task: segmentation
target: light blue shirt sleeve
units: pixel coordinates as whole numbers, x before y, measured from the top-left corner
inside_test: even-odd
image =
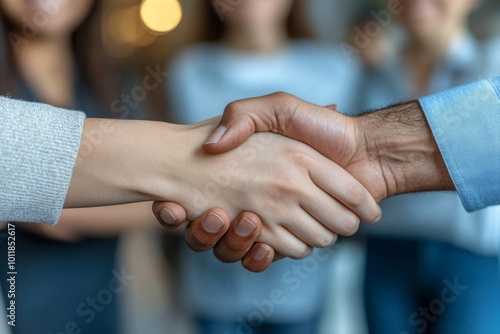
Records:
[[[467,211],[475,211],[486,207],[500,204],[500,77],[495,79],[481,81],[442,92],[419,100],[428,121],[451,177]]]

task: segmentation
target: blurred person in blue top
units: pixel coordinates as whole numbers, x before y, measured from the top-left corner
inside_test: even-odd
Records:
[[[425,193],[399,196],[385,200],[381,204],[384,216],[377,226],[364,226],[363,232],[367,233],[367,255],[365,289],[365,300],[370,333],[500,333],[498,317],[500,313],[500,207],[495,207],[468,214],[456,193]],[[468,28],[468,18],[481,2],[477,0],[403,0],[398,18],[407,39],[393,45],[393,52],[375,66],[366,67],[364,78],[359,91],[363,109],[372,109],[437,92],[466,83],[500,75],[500,44],[492,40],[478,41]]]
[[[123,206],[64,210],[58,225],[54,227],[38,224],[20,224],[16,231],[16,248],[17,270],[16,291],[17,319],[16,326],[12,328],[13,334],[54,333],[66,332],[99,333],[111,334],[119,332],[119,295],[130,282],[127,271],[123,271],[115,262],[119,233],[145,227],[158,228],[149,202]],[[101,1],[88,0],[82,1],[16,1],[0,0],[0,96],[6,95],[28,101],[39,101],[66,108],[86,111],[88,117],[106,117],[121,116],[111,112],[112,101],[119,95],[120,81],[103,47],[101,39]],[[2,286],[6,281],[6,270],[2,268],[0,275]],[[7,254],[7,243],[0,243],[1,254]],[[117,290],[112,295],[106,290],[112,283]]]
[[[220,115],[228,103],[238,99],[284,91],[324,106],[332,101],[339,101],[338,109],[346,112],[352,110],[359,71],[355,65],[348,65],[341,54],[333,47],[321,45],[308,39],[300,3],[292,0],[246,0],[230,10],[222,10],[214,2],[215,10],[208,0],[203,0],[205,11],[200,29],[208,35],[201,37],[204,42],[188,47],[170,64],[170,73],[167,96],[171,110],[170,120],[182,124],[189,124]],[[200,254],[190,251],[185,245],[181,252],[180,270],[181,298],[187,308],[197,319],[201,333],[211,334],[247,332],[258,333],[316,333],[324,300],[329,258],[325,250],[318,251],[308,260],[297,261],[286,259],[273,264],[266,272],[257,274],[246,271],[238,264],[221,264],[213,254]],[[243,235],[249,232],[242,227],[239,232]],[[277,296],[276,302],[269,301]]]

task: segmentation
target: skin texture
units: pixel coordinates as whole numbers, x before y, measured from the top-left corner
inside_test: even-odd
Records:
[[[285,93],[278,93],[258,98],[238,101],[228,105],[218,128],[205,142],[204,149],[209,153],[217,154],[231,150],[246,140],[255,132],[268,131],[276,133],[301,141],[314,148],[343,167],[363,184],[378,201],[398,194],[422,191],[445,190],[453,190],[454,187],[421,108],[416,101],[393,107],[374,113],[352,118],[337,113],[334,107],[325,108],[308,103]],[[269,259],[275,256],[275,252],[261,243],[256,243],[243,258],[250,270],[263,270],[270,264]],[[261,248],[269,252],[261,262],[257,259],[249,260],[256,250]],[[226,247],[229,241],[222,237],[215,247]],[[155,210],[162,210],[165,204],[155,206]],[[241,255],[241,247],[235,254]]]
[[[360,225],[358,216],[373,222],[380,214],[380,209],[367,190],[343,169],[306,145],[281,136],[260,134],[253,137],[239,148],[221,155],[210,155],[202,151],[199,145],[213,130],[218,120],[213,120],[191,126],[179,126],[157,122],[86,119],[82,144],[66,200],[65,207],[79,207],[170,199],[186,208],[187,220],[194,220],[210,208],[219,207],[228,213],[230,219],[234,219],[242,212],[256,212],[262,220],[262,232],[258,240],[271,246],[286,256],[301,258],[309,254],[312,247],[325,247],[331,245],[338,235],[352,235]],[[94,147],[91,141],[98,133],[101,139]],[[208,232],[216,232],[213,220],[208,226],[213,228]]]
[[[95,0],[70,1],[64,2],[53,1],[53,5],[46,5],[44,1],[6,0],[0,0],[0,8],[2,12],[13,24],[14,33],[26,40],[14,54],[18,69],[24,80],[30,87],[43,101],[56,106],[72,108],[74,103],[73,98],[75,77],[73,53],[71,46],[71,37],[75,29],[79,27],[87,17]],[[69,242],[75,242],[86,237],[104,237],[115,236],[122,233],[139,229],[152,229],[161,231],[155,222],[156,218],[151,210],[151,203],[144,203],[94,208],[74,209],[64,210],[57,226],[51,227],[39,224],[23,224],[19,226],[50,239]],[[195,227],[203,222],[199,220],[190,224],[197,238],[208,240],[214,233]],[[30,23],[28,36],[23,32],[22,28],[26,21]],[[183,208],[175,204],[170,204],[171,210],[184,212]],[[50,20],[41,20],[40,17],[50,17]],[[174,232],[181,233],[181,227]]]
[[[209,172],[199,179],[189,193],[186,186],[194,183],[193,176],[198,175],[206,159],[189,149],[200,145],[189,140],[196,137],[192,131],[187,139],[180,134],[189,132],[183,129],[155,124],[86,120],[80,153],[66,202],[66,207],[85,207],[97,205],[109,205],[108,207],[75,209],[64,212],[57,228],[34,225],[24,227],[49,238],[68,241],[76,241],[87,236],[108,236],[139,228],[150,227],[153,216],[144,204],[115,206],[122,203],[163,199],[174,199],[188,208],[188,218],[192,220],[198,216],[211,219],[198,219],[188,226],[186,236],[195,249],[205,248],[211,238],[228,225],[229,218],[238,218],[225,238],[227,242],[214,250],[224,261],[232,261],[234,256],[226,251],[240,246],[241,240],[231,243],[231,235],[247,238],[259,237],[290,257],[303,257],[311,251],[311,246],[321,247],[328,246],[336,240],[337,234],[351,235],[357,228],[360,219],[346,208],[351,207],[366,219],[373,219],[379,209],[364,189],[341,169],[326,166],[329,162],[318,154],[302,146],[303,153],[287,144],[291,158],[288,163],[303,166],[302,171],[297,169],[295,174],[277,173],[289,177],[276,184],[277,176],[265,178],[266,171],[279,165],[269,158],[266,165],[254,160],[253,169],[261,168],[256,186],[251,186],[255,175],[247,171],[245,183],[241,177],[230,180],[243,190],[230,193],[234,188],[225,189],[226,198],[216,198],[204,207],[223,206],[230,216],[215,209],[207,213],[198,207],[193,209],[190,200],[195,194],[195,189],[202,189],[209,179]],[[17,33],[24,33],[22,27],[26,19],[38,17],[42,14],[50,15],[50,20],[42,21],[32,20],[34,33],[24,37],[29,39],[15,55],[21,74],[33,91],[46,102],[63,107],[72,107],[75,77],[71,44],[71,34],[85,19],[94,1],[88,0],[75,4],[65,3],[50,5],[42,1],[15,1],[2,0],[0,5],[4,13],[18,28]],[[251,34],[256,28],[273,30],[276,15],[285,17],[293,2],[286,0],[270,3],[261,1],[249,2],[229,16],[228,21],[239,25],[242,33]],[[331,201],[328,192],[335,194],[336,188],[349,179],[354,192],[363,194],[353,199],[346,198],[342,201]],[[286,38],[280,31],[270,39],[252,41],[264,48]],[[268,202],[250,203],[242,195],[255,190],[255,198],[267,198]],[[250,211],[238,217],[239,210],[245,209],[262,212],[262,223]],[[337,186],[324,176],[336,171],[340,180]],[[223,168],[227,160],[216,158],[207,164]],[[163,155],[176,163],[166,165],[158,158]],[[140,185],[130,174],[150,181]],[[323,171],[311,162],[323,159]],[[189,151],[190,155],[173,155],[174,151]],[[168,146],[170,150],[155,150],[153,154],[149,149]],[[171,213],[183,210],[171,203]],[[199,167],[186,173],[186,164]],[[254,254],[263,261],[260,252],[258,247]],[[165,175],[164,170],[176,171],[178,173]],[[140,141],[145,144],[142,148],[134,144]],[[268,189],[266,196],[257,190]],[[338,222],[333,222],[330,217],[338,217]],[[205,242],[196,246],[196,239]],[[198,135],[199,143],[205,136]],[[169,182],[158,182],[162,177]],[[309,170],[314,171],[312,177],[308,175]],[[250,244],[241,250],[247,252]],[[246,17],[248,13],[260,14]],[[137,148],[135,157],[130,155]],[[161,171],[155,168],[162,165]],[[289,167],[285,171],[295,170]],[[166,188],[159,189],[160,184]]]
[[[220,44],[236,52],[242,52],[250,54],[263,54],[272,53],[286,46],[289,41],[289,37],[286,29],[285,22],[290,14],[294,1],[290,0],[265,1],[259,0],[249,0],[240,3],[230,11],[226,11],[213,3],[215,11],[223,15],[224,30]],[[204,215],[188,225],[186,232],[187,243],[196,251],[205,251],[213,248],[216,256],[223,262],[232,262],[242,259],[243,266],[250,270],[260,271],[267,267],[274,257],[268,255],[271,248],[262,244],[258,244],[248,251],[258,237],[257,233],[251,238],[238,235],[238,226],[248,220],[252,221],[257,230],[261,229],[262,223],[258,216],[250,212],[242,213],[231,225],[227,214],[219,209],[214,209],[217,216],[222,218],[223,224],[220,231],[213,234],[203,227]],[[153,209],[159,221],[167,228],[174,228],[183,222],[186,218],[186,214],[183,208],[174,203],[156,203]],[[198,224],[198,228],[188,228]]]

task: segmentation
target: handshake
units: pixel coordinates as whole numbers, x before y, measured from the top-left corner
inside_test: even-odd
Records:
[[[275,260],[283,257],[302,258],[308,255],[314,247],[327,247],[335,243],[338,235],[349,236],[356,232],[361,221],[373,223],[379,220],[382,214],[377,202],[385,198],[402,193],[436,190],[452,190],[454,187],[419,104],[414,102],[358,117],[350,117],[339,114],[334,106],[322,107],[311,104],[284,93],[277,93],[268,96],[229,103],[217,129],[213,120],[190,127],[189,140],[199,143],[211,132],[203,145],[204,152],[198,148],[182,160],[191,162],[176,178],[179,184],[194,186],[193,192],[186,186],[176,202],[155,202],[153,210],[158,220],[167,228],[176,228],[186,220],[193,221],[187,225],[185,235],[187,243],[196,251],[205,251],[213,248],[216,256],[223,262],[241,261],[244,267],[253,271],[263,271]]]
[[[86,207],[156,200],[153,208],[156,218],[166,226],[174,229],[189,220],[185,234],[187,243],[198,252],[213,249],[220,261],[231,262],[241,260],[246,269],[262,272],[274,260],[284,256],[303,259],[316,247],[327,247],[333,244],[339,235],[350,236],[356,232],[361,220],[371,224],[382,217],[377,202],[390,196],[411,192],[455,189],[419,103],[412,102],[357,117],[348,117],[337,112],[335,106],[322,107],[308,103],[285,93],[277,93],[267,96],[229,103],[217,127],[217,119],[190,126],[145,121],[85,120],[80,150],[64,207]]]

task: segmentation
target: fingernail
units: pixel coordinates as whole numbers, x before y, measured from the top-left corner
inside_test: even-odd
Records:
[[[220,231],[224,224],[222,218],[215,214],[211,213],[209,214],[208,214],[203,223],[204,228],[209,232],[212,233],[216,233]]]
[[[160,217],[164,224],[169,225],[175,225],[177,224],[177,220],[175,216],[174,216],[172,212],[165,208],[160,212]]]
[[[227,131],[227,128],[224,126],[219,126],[207,139],[204,144],[215,144],[219,143],[222,138]]]
[[[374,220],[372,224],[374,224],[378,222],[382,219],[382,213],[378,218]]]
[[[242,237],[247,237],[251,235],[255,230],[256,229],[256,225],[252,222],[246,218],[243,218],[236,226],[235,230],[236,234],[237,234]]]
[[[263,259],[268,255],[268,251],[266,247],[262,246],[260,246],[254,253],[253,258],[254,260],[259,261]]]

